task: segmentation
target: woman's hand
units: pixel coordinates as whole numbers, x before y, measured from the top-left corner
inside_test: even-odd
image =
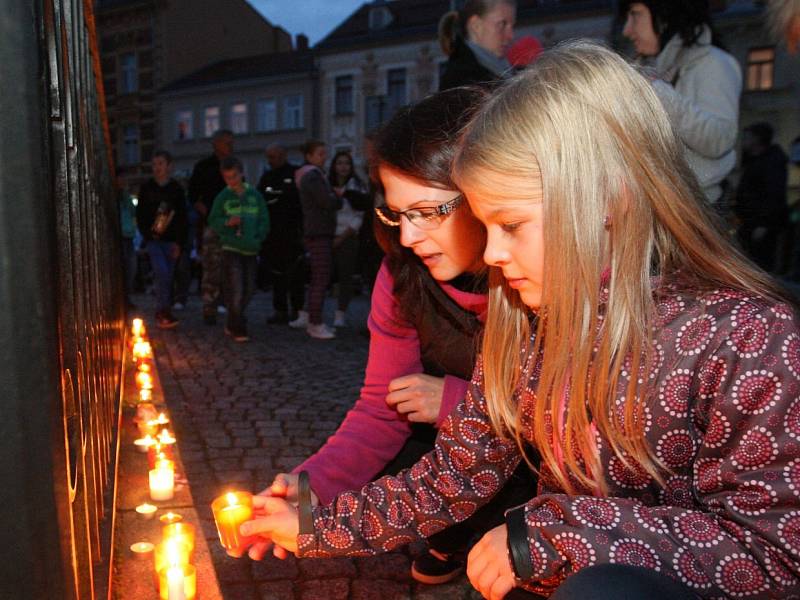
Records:
[[[295,474],[279,473],[274,479],[271,485],[262,491],[257,495],[268,497],[279,497],[296,506],[298,501],[298,482],[299,476]],[[320,503],[317,495],[311,489],[311,502],[312,506],[316,506]]]
[[[253,560],[261,560],[269,549],[274,545],[273,555],[282,559],[286,557],[286,552],[297,553],[297,543],[296,539],[299,532],[299,521],[297,510],[284,499],[257,495],[253,497],[254,519],[240,525],[240,533],[244,536],[259,536],[262,540],[255,542],[251,547],[248,553]]]
[[[506,525],[503,524],[487,532],[473,548],[468,555],[467,566],[467,575],[472,585],[486,598],[490,600],[501,600],[515,585],[515,578],[508,554]]]
[[[386,402],[401,414],[406,414],[409,421],[415,422],[435,424],[438,419],[441,407],[444,388],[444,379],[420,373],[396,378],[390,382],[388,388],[390,393],[386,396]]]

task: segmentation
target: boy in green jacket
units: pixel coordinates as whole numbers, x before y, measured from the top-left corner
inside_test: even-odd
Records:
[[[248,340],[244,313],[254,291],[257,271],[257,257],[262,243],[269,232],[269,216],[266,202],[259,192],[243,180],[243,166],[235,156],[222,159],[220,170],[227,187],[216,196],[207,223],[219,235],[223,252],[223,269],[225,304],[228,311],[226,334],[231,335],[235,341],[243,342]]]

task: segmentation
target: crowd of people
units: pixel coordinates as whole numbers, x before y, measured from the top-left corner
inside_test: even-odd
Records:
[[[623,31],[638,55],[632,63],[597,42],[577,41],[550,48],[517,73],[508,62],[516,8],[512,0],[471,0],[442,19],[439,36],[448,59],[440,92],[399,110],[371,139],[371,182],[360,179],[348,152],[328,160],[324,143],[312,139],[302,148],[305,164],[295,168],[280,145],[266,149],[270,166],[254,189],[245,183],[227,131],[214,136],[214,155],[197,164],[189,188],[203,250],[203,315],[215,322],[222,288],[232,339],[247,339],[245,309],[257,281],[266,276],[273,282],[274,323],[304,328],[313,338],[330,339],[336,331],[322,321],[322,305],[334,265],[340,278],[334,327],[344,324],[361,235],[367,225],[384,255],[374,282],[369,318],[370,346],[362,391],[333,437],[291,472],[278,474],[254,499],[255,518],[241,526],[249,557],[372,556],[427,537],[429,550],[413,560],[412,577],[428,584],[444,583],[464,571],[484,598],[618,599],[785,598],[800,594],[800,341],[795,299],[773,277],[780,233],[790,215],[786,202],[787,155],[774,143],[772,127],[762,122],[744,130],[740,180],[733,193],[726,184],[736,162],[741,69],[715,38],[707,0],[620,1]],[[136,212],[156,279],[159,325],[171,328],[169,285],[190,227],[169,178],[170,156],[160,152]],[[128,236],[132,216],[128,210],[122,232]],[[734,215],[740,225],[735,236],[728,227]],[[310,272],[306,298],[304,260]],[[382,201],[373,211],[375,187]]]

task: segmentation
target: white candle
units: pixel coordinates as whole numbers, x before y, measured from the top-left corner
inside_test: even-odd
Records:
[[[155,514],[157,507],[148,503],[144,503],[136,507],[136,511],[142,518],[147,519],[151,519]]]
[[[170,464],[163,462],[149,472],[150,498],[155,501],[162,501],[172,499],[174,494],[174,470]]]
[[[176,565],[170,567],[167,572],[168,594],[168,600],[186,600],[184,588],[184,572],[181,566]]]

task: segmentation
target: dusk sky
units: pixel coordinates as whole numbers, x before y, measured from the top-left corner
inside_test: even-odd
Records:
[[[273,24],[282,27],[294,36],[299,33],[305,33],[309,38],[310,45],[314,45],[343,21],[360,6],[369,0],[248,0],[250,4]]]

